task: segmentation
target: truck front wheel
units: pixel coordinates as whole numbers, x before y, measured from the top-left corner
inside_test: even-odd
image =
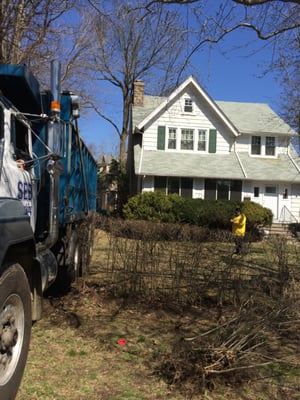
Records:
[[[32,320],[31,319],[31,293],[26,275],[22,267],[18,264],[13,264],[1,272],[0,281],[0,392],[1,400],[10,400],[14,399],[18,390],[23,374],[27,358],[30,340]]]

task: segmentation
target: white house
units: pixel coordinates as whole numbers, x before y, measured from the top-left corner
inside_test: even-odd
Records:
[[[168,194],[173,193],[192,198],[242,200],[248,199],[272,210],[275,221],[300,221],[300,160],[291,142],[296,133],[266,104],[213,101],[193,77],[189,78],[167,97],[144,96],[144,83],[135,82],[134,104],[132,108],[132,141],[129,152],[129,158],[132,162],[134,193],[161,190]]]

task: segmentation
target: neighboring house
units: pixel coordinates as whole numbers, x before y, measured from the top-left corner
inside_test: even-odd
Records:
[[[112,211],[116,208],[117,200],[117,191],[116,178],[111,172],[111,165],[113,158],[112,156],[105,154],[101,154],[97,162],[98,166],[98,187],[97,204],[97,208],[99,212],[108,211]]]
[[[168,194],[175,193],[185,197],[209,199],[250,200],[272,210],[275,221],[283,220],[291,222],[300,219],[300,160],[290,140],[297,134],[266,104],[213,101],[193,77],[189,78],[167,97],[144,96],[144,83],[135,82],[134,104],[132,110],[132,139],[128,151],[128,157],[133,173],[131,183],[132,194],[141,192],[161,190]]]

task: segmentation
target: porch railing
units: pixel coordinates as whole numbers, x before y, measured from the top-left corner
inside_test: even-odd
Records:
[[[298,221],[298,220],[286,206],[283,206],[281,210],[280,216],[279,218],[279,222],[286,223],[297,223]]]

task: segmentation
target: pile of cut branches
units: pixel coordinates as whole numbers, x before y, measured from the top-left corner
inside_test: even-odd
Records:
[[[259,301],[251,299],[241,306],[234,314],[234,310],[215,313],[218,320],[213,327],[207,330],[202,327],[196,335],[189,337],[185,335],[177,338],[171,353],[161,355],[158,369],[160,374],[166,379],[169,384],[179,386],[193,393],[197,393],[213,389],[220,384],[227,385],[239,385],[250,380],[261,379],[266,379],[270,377],[270,371],[275,369],[283,374],[289,368],[296,369],[300,372],[300,366],[291,354],[281,352],[282,337],[288,334],[290,340],[296,344],[299,340],[299,334],[300,322],[298,312],[299,308],[296,304],[292,305],[282,300],[276,303],[260,297]]]

